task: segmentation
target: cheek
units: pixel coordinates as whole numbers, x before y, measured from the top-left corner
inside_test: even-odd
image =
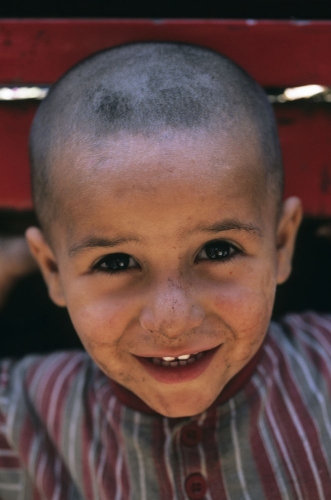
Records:
[[[80,294],[74,295],[68,304],[68,310],[75,329],[84,344],[88,342],[99,344],[111,344],[117,342],[125,328],[125,314],[123,314],[124,309],[119,302],[108,297],[93,297],[92,293],[85,296]]]
[[[131,383],[134,373],[129,373],[123,368],[128,363],[122,348],[122,341],[125,340],[125,334],[130,316],[130,311],[124,307],[121,301],[117,301],[109,298],[97,299],[89,297],[88,301],[82,300],[82,296],[76,296],[76,300],[69,303],[68,308],[72,321],[77,333],[90,356],[106,375],[122,384],[126,386]]]
[[[227,327],[229,343],[242,350],[244,355],[244,350],[249,356],[252,350],[257,349],[261,343],[267,330],[269,324],[273,306],[275,293],[275,282],[272,273],[265,273],[259,278],[255,276],[254,282],[234,281],[226,286],[218,288],[213,295],[213,307],[215,312]]]

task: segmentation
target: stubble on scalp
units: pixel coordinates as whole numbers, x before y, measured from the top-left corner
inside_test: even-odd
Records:
[[[187,133],[214,133],[218,129],[237,137],[238,148],[246,147],[247,141],[255,142],[260,156],[269,188],[279,203],[282,197],[283,179],[282,162],[275,121],[271,107],[263,91],[253,79],[234,63],[225,57],[208,49],[185,44],[159,42],[130,44],[113,48],[91,56],[69,71],[51,90],[36,114],[30,137],[30,150],[33,194],[36,211],[42,227],[47,234],[53,221],[64,212],[61,200],[66,193],[65,185],[70,164],[79,165],[79,152],[88,151],[92,161],[98,161],[98,145],[108,137],[116,138],[126,134],[150,137],[170,131],[179,131]],[[71,162],[70,155],[74,150],[76,156]]]

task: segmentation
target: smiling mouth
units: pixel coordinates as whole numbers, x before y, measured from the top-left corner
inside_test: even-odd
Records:
[[[177,357],[173,356],[157,357],[144,357],[136,356],[136,358],[141,364],[150,376],[159,382],[163,383],[172,384],[191,381],[195,379],[204,373],[208,367],[217,351],[223,346],[221,344],[211,349],[190,354],[184,354]]]
[[[191,354],[183,355],[176,357],[169,356],[165,357],[153,357],[147,358],[150,362],[158,366],[171,367],[175,368],[181,366],[187,366],[194,363],[198,360],[202,358],[204,354],[209,351],[202,351],[200,352]]]

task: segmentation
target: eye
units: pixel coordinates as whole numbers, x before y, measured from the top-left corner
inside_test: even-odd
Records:
[[[222,240],[217,240],[208,243],[202,248],[198,255],[198,260],[213,260],[224,261],[229,260],[233,257],[238,253],[240,253],[240,250],[232,244],[226,241]]]
[[[96,263],[93,267],[95,270],[107,272],[111,274],[125,271],[131,268],[137,267],[138,265],[131,255],[123,253],[114,253],[105,256]]]

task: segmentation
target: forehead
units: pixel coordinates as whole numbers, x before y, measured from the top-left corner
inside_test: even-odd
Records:
[[[157,207],[168,212],[180,206],[191,206],[193,217],[198,218],[199,214],[196,208],[198,202],[214,203],[213,196],[217,197],[221,206],[244,208],[248,205],[258,213],[266,200],[266,174],[254,138],[249,137],[249,133],[240,133],[235,137],[226,133],[182,132],[170,130],[151,137],[125,134],[100,140],[92,144],[85,141],[77,142],[75,147],[68,149],[57,168],[54,180],[60,197],[59,203],[70,217],[66,217],[66,223],[71,226],[70,231],[82,221],[86,221],[92,218],[102,221],[101,213],[110,215],[121,211],[126,218],[131,209],[133,218],[146,209],[150,219]]]
[[[69,188],[72,195],[72,183],[79,189],[84,190],[108,178],[113,180],[113,187],[115,187],[115,179],[118,184],[134,179],[136,186],[153,185],[161,184],[166,178],[180,180],[193,184],[202,180],[215,179],[232,181],[234,190],[244,174],[246,184],[249,179],[251,187],[265,179],[265,171],[257,138],[247,130],[236,131],[235,135],[224,131],[212,133],[202,130],[178,131],[169,129],[151,136],[124,133],[93,141],[85,137],[77,139],[66,146],[55,165],[53,179],[61,189]]]

